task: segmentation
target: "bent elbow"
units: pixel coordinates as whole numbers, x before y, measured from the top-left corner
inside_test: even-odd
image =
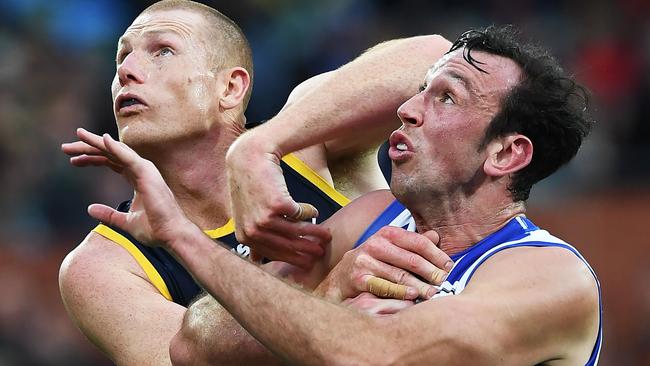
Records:
[[[169,346],[169,354],[172,365],[178,366],[182,366],[191,365],[195,363],[194,355],[197,353],[192,351],[193,343],[191,339],[186,336],[185,332],[181,329],[172,339]]]

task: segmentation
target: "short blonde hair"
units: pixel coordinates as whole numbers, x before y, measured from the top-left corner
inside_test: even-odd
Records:
[[[245,96],[243,106],[246,110],[251,95],[253,82],[253,68],[252,51],[249,43],[243,32],[235,22],[220,12],[213,8],[203,4],[188,0],[162,0],[146,8],[141,14],[157,11],[174,10],[185,10],[194,12],[204,17],[204,18],[210,26],[209,30],[212,36],[209,41],[215,58],[215,69],[220,69],[239,66],[247,70],[250,76],[250,85]]]

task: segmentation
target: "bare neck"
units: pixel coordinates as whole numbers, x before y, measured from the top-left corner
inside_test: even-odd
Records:
[[[417,229],[421,233],[434,229],[440,236],[439,247],[449,255],[460,253],[501,228],[509,221],[516,216],[524,214],[526,210],[523,202],[512,202],[511,198],[505,194],[496,194],[482,195],[478,194],[460,199],[454,199],[435,197],[428,201],[421,201],[414,205],[409,205],[409,209],[414,217]]]
[[[173,193],[177,201],[188,217],[192,221],[204,230],[210,230],[223,226],[231,216],[230,199],[225,171],[225,156],[228,149],[237,137],[243,132],[243,128],[228,125],[228,127],[217,126],[199,137],[173,143],[173,148],[163,148],[157,151],[147,151],[146,157],[154,163]]]

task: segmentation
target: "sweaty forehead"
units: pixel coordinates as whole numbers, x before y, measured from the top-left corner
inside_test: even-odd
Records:
[[[477,65],[488,73],[482,72],[472,65],[467,62],[463,57],[463,53],[464,49],[460,49],[445,55],[436,62],[428,71],[425,80],[428,85],[435,77],[447,77],[463,83],[467,88],[475,90],[479,94],[483,94],[500,90],[507,90],[515,86],[519,81],[521,77],[521,68],[511,59],[501,56],[495,55],[480,51],[471,51],[472,58],[476,60]]]
[[[180,9],[173,9],[171,10],[158,10],[146,12],[139,15],[127,29],[118,42],[121,43],[129,41],[130,39],[142,36],[148,33],[174,33],[182,38],[189,40],[202,36],[201,28],[204,29],[204,20],[202,16],[194,12]]]

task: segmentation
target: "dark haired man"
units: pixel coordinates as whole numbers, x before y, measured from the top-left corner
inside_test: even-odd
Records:
[[[390,156],[393,162],[392,191],[398,200],[376,219],[365,237],[386,224],[413,227],[420,233],[435,229],[440,235],[439,247],[456,261],[436,296],[395,314],[376,318],[323,300],[292,287],[221,248],[215,248],[200,230],[179,210],[154,167],[125,146],[108,138],[91,142],[121,168],[138,193],[142,208],[126,216],[102,205],[91,206],[88,213],[132,232],[153,237],[178,258],[205,288],[260,342],[286,361],[299,364],[321,364],[560,365],[597,364],[602,336],[599,285],[592,270],[574,248],[540,229],[525,217],[525,201],[532,184],[548,175],[574,156],[590,127],[582,89],[564,75],[553,59],[513,40],[510,29],[490,28],[463,34],[449,53],[430,69],[421,90],[397,110],[404,126],[390,136]],[[371,236],[365,244],[347,253],[319,287],[319,292],[336,302],[364,291],[349,278],[351,270],[363,265],[364,246],[381,239],[400,241],[401,229],[385,228]],[[368,214],[364,209],[387,193],[378,192],[356,200],[329,220],[355,230],[356,217]],[[172,344],[172,358],[181,362],[193,345],[185,343],[181,332]],[[391,288],[380,283],[379,290],[365,289],[388,296]],[[287,152],[301,143],[286,142],[279,145]],[[279,138],[290,142],[290,131]],[[327,134],[328,126],[315,133]],[[244,149],[252,138],[238,146]]]
[[[252,64],[250,48],[240,29],[229,19],[214,9],[191,1],[170,0],[156,3],[142,12],[119,40],[116,60],[117,68],[112,91],[120,140],[154,163],[185,213],[211,237],[225,243],[240,255],[247,256],[249,249],[235,239],[225,172],[225,154],[229,147],[244,130],[244,112],[251,92]],[[169,341],[179,329],[187,306],[200,294],[200,287],[175,259],[162,248],[149,248],[129,234],[106,222],[93,230],[62,264],[60,275],[61,293],[68,312],[87,337],[119,365],[169,364]],[[386,186],[371,153],[398,121],[393,114],[383,113],[370,125],[365,139],[353,141],[350,136],[312,146],[282,158],[282,168],[294,199],[317,206],[322,221],[359,194]],[[377,82],[395,90],[389,99],[381,100],[390,108],[396,108],[417,86],[417,76],[407,77],[407,82],[395,83],[391,75],[404,70],[426,70],[430,58],[400,61],[402,53],[417,50],[437,59],[449,43],[440,37],[421,37],[416,39],[397,41],[368,52],[342,69],[318,77],[297,88],[289,102],[292,111],[306,108],[300,99],[308,92],[318,96],[330,92],[319,85],[327,82],[340,83],[351,80],[346,73],[362,78],[365,72],[378,72],[388,76]],[[329,234],[319,226],[288,220],[289,212],[275,224],[296,229],[305,237],[292,241],[292,250],[268,256],[308,268],[323,252],[320,241],[327,242]],[[82,143],[64,144],[64,151],[73,156],[71,162],[80,166],[106,163],[106,158],[96,155],[96,150]],[[127,201],[120,206],[121,211],[137,210],[137,202]],[[400,66],[394,71],[376,61],[378,57]],[[288,240],[277,233],[272,239],[281,244]],[[346,120],[352,126],[359,125],[352,117]],[[89,135],[84,131],[78,131],[79,136]],[[262,178],[257,185],[266,184]]]

